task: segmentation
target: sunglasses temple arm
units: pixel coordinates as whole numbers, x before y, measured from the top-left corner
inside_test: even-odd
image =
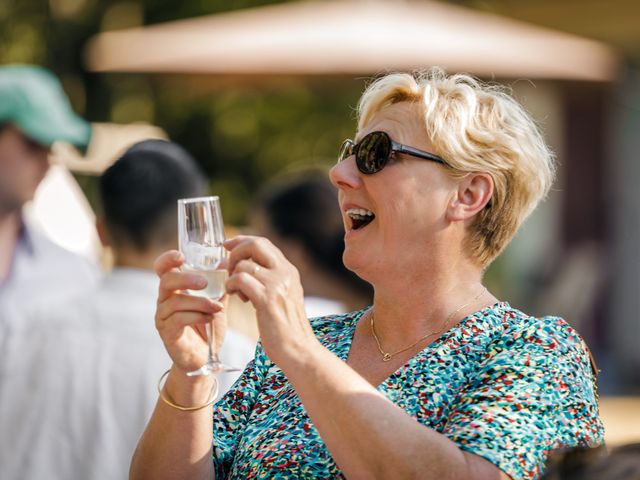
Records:
[[[441,164],[447,163],[437,155],[422,150],[418,150],[417,148],[408,147],[404,145],[400,145],[401,148],[398,150],[401,152],[409,155],[413,155],[414,157],[423,158],[426,160],[431,160],[432,162],[443,163]]]
[[[393,142],[392,145],[393,149],[401,153],[410,155],[444,164],[447,164],[442,158],[434,154],[417,149],[397,143],[398,142]]]

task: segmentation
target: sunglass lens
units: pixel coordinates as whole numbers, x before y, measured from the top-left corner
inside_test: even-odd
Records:
[[[340,150],[338,158],[338,162],[342,162],[343,161],[351,155],[352,155],[353,151],[353,141],[349,139],[348,139],[343,142],[343,143],[340,149]]]
[[[391,151],[391,145],[388,136],[381,132],[373,132],[363,138],[357,147],[356,158],[359,169],[366,174],[372,174],[381,170],[386,164],[389,158]]]

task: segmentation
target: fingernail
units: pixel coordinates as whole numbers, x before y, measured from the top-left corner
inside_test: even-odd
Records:
[[[208,281],[203,277],[198,275],[196,276],[195,277],[195,283],[197,287],[205,287],[208,283]]]

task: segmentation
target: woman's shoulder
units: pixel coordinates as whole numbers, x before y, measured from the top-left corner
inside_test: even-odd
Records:
[[[486,352],[489,361],[499,359],[503,361],[514,362],[521,360],[531,361],[535,359],[547,363],[557,363],[559,359],[564,363],[586,366],[591,364],[591,356],[585,342],[577,331],[568,321],[561,317],[550,315],[539,317],[527,314],[511,306],[506,301],[494,306],[477,320],[484,323],[490,333],[485,344]]]
[[[502,308],[502,325],[504,338],[552,349],[558,348],[562,349],[585,348],[585,342],[577,331],[568,321],[561,317],[553,315],[549,315],[538,317],[527,314],[505,303]]]

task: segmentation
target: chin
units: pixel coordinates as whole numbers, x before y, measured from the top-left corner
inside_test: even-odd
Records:
[[[342,256],[342,260],[345,267],[352,272],[357,273],[357,267],[358,263],[356,260],[357,258],[353,251],[348,247],[346,246]]]
[[[368,262],[364,255],[354,251],[353,249],[346,247],[342,257],[343,263],[346,268],[354,273],[367,282],[368,280],[366,273],[366,267],[370,266],[371,262]]]

